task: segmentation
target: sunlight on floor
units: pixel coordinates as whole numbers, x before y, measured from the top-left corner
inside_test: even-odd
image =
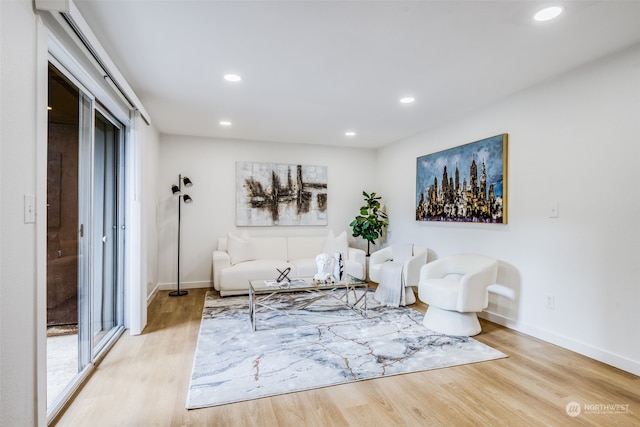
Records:
[[[58,335],[56,334],[47,337],[47,406],[49,407],[71,381],[78,372],[78,338],[77,331],[70,333]]]

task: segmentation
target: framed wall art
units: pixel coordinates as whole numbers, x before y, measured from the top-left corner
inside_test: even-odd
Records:
[[[442,151],[417,158],[416,177],[416,221],[426,221],[493,223],[507,224],[507,145],[508,135],[505,133]]]
[[[306,226],[327,225],[327,167],[268,163],[236,162],[236,226],[292,226],[301,225]]]

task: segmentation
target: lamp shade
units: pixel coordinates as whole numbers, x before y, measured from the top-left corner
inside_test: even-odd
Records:
[[[180,187],[179,189],[178,185],[173,184],[171,188],[173,195],[179,195],[181,194]]]
[[[183,198],[184,203],[190,203],[194,200],[187,194],[186,194],[182,196]]]
[[[185,187],[191,187],[193,184],[191,180],[187,177],[185,176],[183,179],[183,183]]]

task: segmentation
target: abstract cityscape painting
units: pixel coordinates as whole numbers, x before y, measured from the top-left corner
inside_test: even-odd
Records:
[[[416,183],[416,221],[424,221],[491,223],[507,224],[507,142],[508,136],[506,133],[417,158]]]
[[[236,226],[291,226],[302,225],[306,226],[321,225],[327,225],[327,166],[316,166],[264,163],[236,162]]]

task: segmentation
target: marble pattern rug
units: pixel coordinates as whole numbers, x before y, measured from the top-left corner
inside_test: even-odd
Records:
[[[423,314],[408,307],[383,307],[373,299],[373,290],[368,290],[368,314],[366,318],[330,299],[314,302],[305,309],[288,314],[269,310],[257,313],[257,329],[254,333],[249,322],[248,296],[220,298],[210,291],[206,297],[186,405],[186,409],[195,409],[362,380],[478,362],[507,357],[502,353],[471,338],[446,336],[426,329],[422,324]],[[290,293],[276,299],[275,304],[285,308],[290,302],[286,298],[311,298],[313,294],[301,293]]]

